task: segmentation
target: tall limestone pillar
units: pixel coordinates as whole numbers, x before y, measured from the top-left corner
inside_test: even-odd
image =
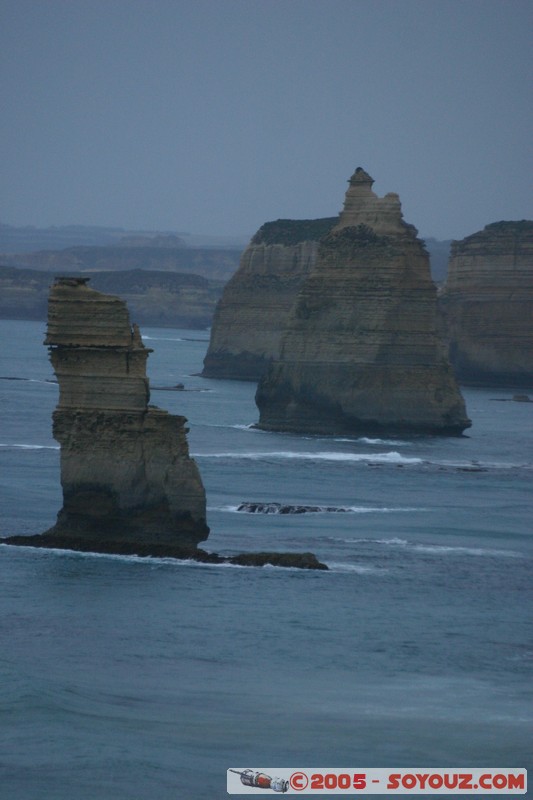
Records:
[[[87,278],[58,278],[50,291],[48,325],[46,340],[59,385],[59,401],[53,416],[53,434],[61,446],[61,476],[63,504],[54,527],[46,533],[95,541],[104,539],[142,544],[194,545],[207,538],[205,491],[195,462],[189,455],[184,417],[171,415],[149,404],[149,386],[146,374],[146,362],[150,350],[144,347],[138,328],[131,325],[125,303],[119,299],[93,290],[86,285]]]

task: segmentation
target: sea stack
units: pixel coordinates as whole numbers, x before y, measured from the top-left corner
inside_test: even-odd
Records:
[[[203,377],[257,381],[265,372],[272,360],[278,356],[281,336],[290,310],[305,279],[316,262],[319,239],[338,222],[338,217],[312,220],[278,220],[264,224],[254,236],[241,257],[239,269],[226,285],[216,308],[212,326],[210,342],[202,373]]]
[[[429,257],[423,242],[417,238],[417,229],[403,220],[399,196],[391,193],[380,199],[372,190],[373,180],[361,167],[350,178],[343,211],[337,225],[320,240],[316,264],[306,279],[289,316],[281,342],[281,352],[259,384],[256,399],[260,412],[260,429],[333,434],[341,433],[392,432],[458,435],[471,424],[438,332],[436,288],[430,277]]]
[[[533,220],[496,222],[452,245],[447,282],[439,299],[445,318],[450,344],[450,357],[456,373],[462,382],[477,385],[533,388]]]
[[[94,291],[86,285],[88,278],[57,278],[50,292],[46,341],[60,389],[59,401],[53,415],[53,433],[61,448],[61,476],[63,504],[54,527],[45,533],[45,537],[64,538],[67,548],[69,538],[86,541],[95,550],[103,549],[108,541],[145,545],[194,547],[208,536],[204,488],[196,465],[189,455],[184,417],[172,415],[149,404],[149,384],[146,375],[146,362],[150,350],[144,346],[137,326],[131,324],[126,304],[117,297]]]

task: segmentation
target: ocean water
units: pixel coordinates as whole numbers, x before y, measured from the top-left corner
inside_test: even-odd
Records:
[[[226,797],[226,768],[235,766],[428,767],[528,767],[531,761],[533,644],[531,640],[533,406],[509,401],[513,390],[464,389],[473,428],[461,438],[364,438],[297,436],[256,431],[255,385],[198,378],[209,337],[204,331],[144,329],[144,342],[155,349],[147,363],[153,387],[184,383],[190,392],[152,391],[152,403],[189,418],[189,442],[207,487],[210,536],[206,548],[225,554],[251,550],[311,550],[331,567],[327,573],[266,567],[258,569],[0,546],[0,796],[15,800],[211,800]],[[52,524],[61,504],[58,448],[51,435],[51,415],[58,395],[43,342],[43,323],[0,320],[0,536],[41,532]],[[343,513],[249,514],[236,511],[242,501],[343,508]]]

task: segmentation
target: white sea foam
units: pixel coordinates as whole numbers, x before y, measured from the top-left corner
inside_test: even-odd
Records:
[[[364,437],[360,437],[358,438],[335,438],[334,441],[343,443],[346,442],[355,442],[373,445],[409,446],[413,443],[401,440],[393,439],[372,438]]]
[[[15,449],[38,450],[59,450],[61,447],[48,445],[50,446],[27,444],[12,444],[0,443],[0,448],[9,449]]]
[[[419,464],[424,462],[419,458],[406,458],[396,451],[384,453],[373,453],[317,452],[283,451],[263,452],[233,452],[211,453],[195,453],[194,458],[216,458],[256,460],[281,459],[307,460],[312,461],[351,462],[386,463],[395,464]]]
[[[394,537],[385,539],[367,540],[364,541],[373,541],[380,544],[390,545],[397,546],[405,546],[410,543],[406,540],[402,539],[398,537]]]
[[[31,550],[43,556],[74,557],[82,559],[99,559],[117,561],[133,564],[160,565],[164,564],[178,566],[209,567],[226,567],[238,569],[247,569],[248,567],[240,565],[228,563],[214,564],[201,562],[191,559],[181,559],[169,557],[145,556],[130,554],[98,553],[99,552],[73,550],[65,548],[47,548],[37,547],[30,545],[17,545],[17,550]],[[12,548],[12,545],[4,544],[0,539],[0,546]]]
[[[330,571],[334,572],[351,573],[362,575],[382,575],[387,573],[388,569],[374,567],[363,565],[340,562],[329,562],[327,565]]]
[[[364,453],[359,453],[324,451],[311,452],[307,451],[262,451],[206,453],[194,453],[195,458],[210,458],[256,460],[267,460],[271,459],[354,463],[361,462],[372,465],[377,464],[406,465],[426,465],[426,467],[452,469],[471,473],[485,472],[490,470],[533,469],[533,464],[527,463],[468,461],[431,460],[418,457],[407,457],[397,451],[393,450],[388,452]],[[236,426],[242,429],[248,429],[249,426]]]
[[[154,341],[171,341],[178,342],[185,341],[181,338],[159,337],[154,337],[142,334],[142,338],[143,340]]]
[[[388,539],[349,538],[345,537],[327,537],[329,541],[339,542],[353,545],[364,544],[382,544],[396,546],[407,546],[409,543],[405,540],[396,537]],[[408,510],[406,509],[395,509],[398,510]]]
[[[492,470],[525,469],[533,469],[533,464],[525,462],[520,463],[514,462],[502,462],[480,461],[476,460],[466,461],[436,460],[429,462],[434,465],[440,467],[474,473]]]
[[[417,552],[439,555],[460,554],[476,556],[502,557],[513,558],[523,558],[522,554],[514,551],[501,550],[484,548],[475,548],[456,546],[429,545],[417,544],[412,547]]]
[[[364,544],[373,544],[405,548],[412,552],[416,553],[447,556],[445,555],[465,555],[489,557],[524,558],[521,553],[515,551],[486,548],[481,548],[458,546],[435,545],[412,542],[396,537],[379,539],[363,538],[327,537],[332,541],[336,541],[353,545]]]
[[[35,554],[45,557],[73,557],[81,559],[99,559],[123,562],[127,564],[137,564],[149,566],[153,568],[157,566],[165,566],[220,569],[267,571],[296,572],[306,574],[317,574],[318,570],[308,569],[303,569],[299,567],[265,564],[260,566],[237,564],[227,562],[217,563],[202,562],[194,559],[183,559],[161,556],[141,556],[133,554],[122,554],[89,552],[57,548],[45,548],[28,545],[17,545],[16,549],[22,551],[32,550]],[[0,547],[13,549],[13,545],[5,544],[0,538]]]
[[[6,381],[34,382],[47,385],[58,386],[57,380],[53,379],[37,379],[21,377],[17,377],[1,376],[0,379]]]

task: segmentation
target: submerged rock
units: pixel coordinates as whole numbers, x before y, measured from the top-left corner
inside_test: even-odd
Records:
[[[319,561],[313,553],[295,553],[259,552],[257,553],[247,553],[232,557],[228,559],[229,563],[242,566],[263,566],[268,565],[293,568],[321,570],[328,570],[327,566]]]
[[[345,507],[331,506],[291,505],[274,502],[260,503],[262,502],[243,502],[237,507],[237,511],[242,513],[257,514],[265,514],[296,515],[308,513],[346,513],[351,510]]]
[[[380,199],[372,190],[373,179],[359,167],[351,178],[339,223],[320,240],[316,264],[303,284],[282,336],[280,354],[259,383],[256,400],[260,413],[259,428],[273,430],[321,433],[396,432],[459,434],[471,424],[437,330],[436,288],[431,279],[428,254],[414,227],[403,220],[399,196],[391,193]]]
[[[533,221],[523,220],[494,223],[460,241],[453,242],[449,264],[448,278],[439,300],[445,316],[450,345],[450,357],[457,375],[462,382],[475,385],[498,386],[533,386]]]

